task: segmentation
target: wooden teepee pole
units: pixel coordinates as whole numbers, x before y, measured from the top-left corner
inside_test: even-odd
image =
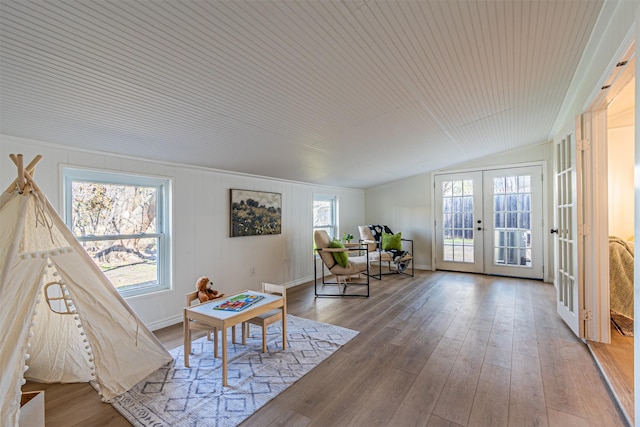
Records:
[[[24,175],[23,155],[18,153],[17,158],[18,180],[18,185],[20,189],[20,190],[24,190],[26,183]],[[16,159],[12,158],[15,164],[16,163]]]
[[[14,155],[16,154],[10,154],[9,156],[17,167],[18,169],[18,176],[4,192],[11,193],[15,189],[16,185],[23,191],[29,185],[35,190],[39,191],[39,189],[33,178],[33,173],[38,162],[42,159],[42,155],[36,155],[32,161],[28,164],[26,168],[23,167],[23,154]],[[26,191],[29,191],[28,187]]]

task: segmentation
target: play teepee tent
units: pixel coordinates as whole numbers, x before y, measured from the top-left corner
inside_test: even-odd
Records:
[[[17,425],[21,388],[25,378],[43,382],[92,382],[105,402],[126,391],[155,370],[173,359],[126,303],[67,228],[33,180],[33,171],[41,156],[37,157],[24,168],[21,155],[10,155],[18,169],[18,178],[0,197],[0,300],[2,307],[0,316],[0,387],[0,426]]]

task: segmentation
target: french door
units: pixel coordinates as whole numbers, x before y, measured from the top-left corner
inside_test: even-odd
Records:
[[[556,144],[555,160],[556,166],[555,196],[556,226],[552,231],[557,236],[555,249],[556,259],[555,285],[557,289],[557,312],[578,337],[584,337],[584,323],[580,318],[580,312],[583,306],[578,271],[578,259],[582,256],[582,237],[577,231],[577,224],[582,222],[582,211],[578,207],[578,196],[582,189],[582,153],[577,159],[576,152],[576,147],[572,140],[573,136],[569,135]],[[579,139],[581,134],[581,118],[579,118],[577,133]]]
[[[541,165],[524,167],[435,175],[435,265],[437,269],[541,279],[543,274],[542,169]]]
[[[483,215],[482,206],[482,172],[467,172],[450,175],[435,175],[436,196],[435,200],[436,220],[436,268],[439,269],[478,273],[483,273],[483,238],[485,234],[481,232]]]
[[[569,135],[557,144],[555,153],[556,167],[556,214],[557,218],[556,263],[557,312],[578,337],[597,342],[610,342],[609,256],[608,239],[607,146],[607,109],[599,106],[577,117],[575,140]]]

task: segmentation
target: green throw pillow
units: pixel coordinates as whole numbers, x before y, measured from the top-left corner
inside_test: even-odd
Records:
[[[335,260],[341,267],[346,268],[348,264],[348,253],[346,252],[332,252],[333,256]],[[344,248],[344,245],[339,240],[335,239],[330,242],[329,248]]]
[[[401,233],[393,234],[383,233],[382,234],[382,249],[386,251],[391,250],[395,250],[402,251],[402,242],[401,244],[402,237]]]

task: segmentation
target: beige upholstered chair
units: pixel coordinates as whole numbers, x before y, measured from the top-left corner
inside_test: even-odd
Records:
[[[262,351],[264,354],[267,350],[266,339],[267,341],[267,327],[271,324],[282,320],[282,310],[276,309],[260,315],[251,319],[246,322],[246,335],[250,337],[250,325],[252,324],[262,327]],[[273,284],[262,282],[262,292],[283,296],[284,301],[286,307],[286,287],[282,285]]]
[[[372,277],[380,280],[382,275],[391,274],[404,274],[414,277],[413,252],[413,240],[401,238],[402,250],[400,256],[396,253],[384,250],[382,246],[382,240],[380,235],[375,237],[369,225],[358,226],[360,237],[360,242],[368,246],[369,260],[373,267]],[[378,229],[390,231],[387,226],[372,226]],[[386,269],[383,273],[382,264],[386,262]]]
[[[357,245],[346,248],[335,248],[331,247],[331,239],[327,232],[323,230],[316,230],[314,233],[314,239],[316,250],[322,262],[321,267],[321,282],[318,284],[318,263],[314,260],[315,296],[352,296],[369,297],[369,263],[367,262],[368,256],[366,245]],[[346,266],[341,266],[333,255],[337,253],[345,253],[358,256],[348,256]],[[338,293],[327,293],[325,289],[326,285],[335,285],[338,289]],[[329,282],[325,276],[325,267],[335,277],[335,281]]]

